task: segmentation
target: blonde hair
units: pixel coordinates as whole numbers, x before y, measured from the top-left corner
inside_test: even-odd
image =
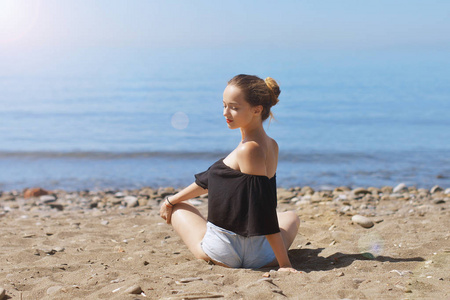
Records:
[[[232,78],[228,83],[228,85],[233,85],[241,89],[245,96],[246,101],[252,106],[256,106],[261,105],[263,108],[261,115],[263,121],[270,117],[273,118],[273,115],[270,110],[272,106],[276,105],[279,101],[278,97],[280,94],[280,88],[277,82],[272,78],[268,76],[265,80],[253,75],[249,75],[241,74]]]

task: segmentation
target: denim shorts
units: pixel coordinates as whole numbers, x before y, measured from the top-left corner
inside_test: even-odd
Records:
[[[222,228],[215,225],[210,222],[207,222],[207,230],[201,244],[203,250],[212,260],[226,265],[233,268],[242,268],[257,269],[263,267],[275,260],[275,255],[268,241],[265,236],[257,236],[245,237],[228,230]]]

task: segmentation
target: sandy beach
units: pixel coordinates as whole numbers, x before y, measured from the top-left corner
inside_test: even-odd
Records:
[[[279,299],[448,299],[450,291],[450,220],[449,215],[450,189],[437,187],[427,190],[401,185],[394,187],[348,189],[343,187],[332,190],[315,191],[307,187],[278,190],[278,211],[294,210],[301,220],[299,232],[289,252],[293,266],[301,272],[297,274],[282,273],[269,269],[231,269],[205,263],[194,258],[170,226],[159,217],[159,204],[163,196],[174,193],[173,188],[143,189],[131,191],[76,192],[33,190],[2,192],[0,198],[0,294],[2,299]],[[206,214],[207,197],[190,201]]]

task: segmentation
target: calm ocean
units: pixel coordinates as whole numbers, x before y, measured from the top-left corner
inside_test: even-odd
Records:
[[[280,160],[277,175],[278,185],[285,187],[310,185],[314,187],[395,185],[401,183],[428,188],[436,184],[450,188],[450,54],[430,51],[410,53],[405,51],[361,53],[296,51],[206,50],[149,51],[122,49],[109,49],[55,53],[39,53],[19,61],[1,61],[0,78],[0,191],[36,186],[51,189],[59,188],[68,190],[173,186],[179,187],[192,183],[194,174],[202,171],[237,145],[241,133],[228,129],[222,115],[222,93],[227,81],[236,74],[245,73],[272,77],[279,81],[282,91],[279,105],[273,108],[276,120],[266,125],[268,134],[278,141],[280,148]]]

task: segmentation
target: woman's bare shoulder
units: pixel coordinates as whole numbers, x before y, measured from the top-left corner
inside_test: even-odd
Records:
[[[237,149],[237,159],[241,172],[248,174],[257,175],[266,175],[266,168],[265,164],[266,158],[266,149],[261,145],[257,142],[253,141],[249,141],[240,145]]]
[[[279,148],[278,144],[274,138],[268,137],[268,150],[270,153],[274,153],[277,157],[278,155]]]

